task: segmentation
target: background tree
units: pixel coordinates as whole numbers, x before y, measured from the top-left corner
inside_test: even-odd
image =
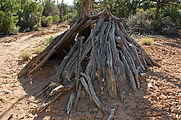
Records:
[[[1,15],[0,24],[0,32],[4,33],[5,34],[10,34],[17,33],[19,31],[19,27],[17,26],[16,25],[17,21],[18,23],[18,16],[16,11],[20,9],[21,3],[20,5],[20,0],[1,0],[0,3],[0,17]]]

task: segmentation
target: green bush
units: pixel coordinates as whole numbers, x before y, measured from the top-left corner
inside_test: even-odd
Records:
[[[149,46],[153,44],[154,40],[151,38],[143,38],[139,41],[144,45],[149,45]]]
[[[21,5],[22,6],[22,10],[21,10],[18,12],[19,18],[18,24],[16,24],[20,26],[22,31],[27,30],[31,30],[35,28],[37,28],[37,26],[39,26],[41,21],[40,19],[42,15],[43,7],[44,6],[42,6],[37,3],[33,1],[24,1],[26,2]]]
[[[52,16],[48,16],[48,17],[43,16],[41,19],[41,24],[43,27],[47,27],[51,25],[53,21],[53,17]]]
[[[153,34],[154,33],[168,35],[175,35],[180,28],[181,30],[181,13],[178,9],[165,7],[160,11],[160,13],[157,19],[155,17],[155,8],[149,9],[148,8],[145,12],[143,9],[138,9],[136,14],[135,15],[131,15],[128,19],[126,25],[128,28],[129,29],[134,32],[145,33]],[[166,9],[167,8],[169,9]]]
[[[0,11],[0,33],[2,29],[2,22],[5,15],[6,14],[2,11]]]
[[[147,33],[151,33],[153,32],[152,19],[151,20],[152,14],[151,14],[153,10],[153,9],[148,10],[144,11],[143,9],[138,9],[136,14],[134,15],[129,16],[127,21],[126,25],[128,28],[129,29],[132,31],[137,32]]]
[[[58,15],[54,15],[56,16],[53,16],[53,22],[56,23],[60,22],[60,17]]]
[[[42,14],[44,14],[42,15],[47,17],[48,16],[53,16],[59,14],[59,12],[58,8],[55,4],[55,1],[45,0],[44,0],[43,5],[44,3],[44,9]]]
[[[3,18],[5,15],[6,14],[2,11],[0,11],[0,22],[1,22]]]
[[[39,17],[38,22],[35,26],[36,30],[39,30],[41,27],[41,17]]]
[[[46,27],[47,27],[47,19],[44,15],[41,19],[41,26]]]
[[[178,34],[178,30],[181,29],[181,25],[180,27],[178,23],[173,21],[170,17],[166,17],[162,19],[162,22],[160,26],[160,30],[161,34],[170,35],[174,35]]]
[[[48,16],[47,19],[47,26],[51,26],[51,25],[53,21],[53,17],[52,16]]]
[[[1,22],[0,29],[2,33],[7,34],[16,34],[19,32],[19,28],[20,27],[16,26],[16,21],[14,24],[12,17],[4,16]]]

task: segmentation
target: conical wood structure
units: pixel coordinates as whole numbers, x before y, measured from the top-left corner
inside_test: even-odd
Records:
[[[45,96],[45,100],[39,108],[37,109],[39,112],[44,110],[48,106],[52,103],[63,94],[72,89],[72,94],[67,105],[66,109],[67,113],[69,113],[73,105],[75,108],[79,100],[81,90],[84,89],[88,95],[91,100],[105,113],[110,112],[109,108],[106,108],[102,103],[96,94],[100,94],[95,90],[95,85],[96,85],[104,92],[108,92],[111,97],[116,98],[121,98],[124,92],[128,89],[135,91],[140,87],[140,81],[139,83],[141,77],[149,66],[159,66],[143,49],[135,40],[128,35],[120,19],[114,16],[108,11],[103,12],[95,15],[90,16],[86,15],[80,18],[75,22],[71,28],[53,40],[51,44],[41,53],[32,59],[22,70],[19,74],[19,76],[26,76],[34,73],[42,67],[48,61],[50,57],[54,55],[58,55],[62,57],[61,63],[57,72],[50,80],[45,86],[39,94]],[[68,51],[66,54],[62,51]],[[95,84],[95,82],[100,84]]]

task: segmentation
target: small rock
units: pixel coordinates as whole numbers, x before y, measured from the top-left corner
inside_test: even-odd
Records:
[[[149,87],[153,87],[151,83],[148,83],[147,86]]]
[[[9,94],[11,92],[9,90],[5,89],[4,89],[1,91],[5,94]]]

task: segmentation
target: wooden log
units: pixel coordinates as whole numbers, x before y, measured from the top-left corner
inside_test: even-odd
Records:
[[[85,89],[89,89],[86,91],[91,91],[87,93],[91,95],[90,96],[94,102],[98,107],[99,108],[105,113],[108,112],[107,110],[100,101],[96,94],[94,90],[94,88],[92,84],[91,79],[89,76],[84,73],[80,73],[81,77],[82,76],[87,80],[88,84],[87,87],[89,87]]]
[[[132,71],[131,71],[126,59],[123,54],[122,51],[118,51],[120,52],[120,55],[125,67],[125,72],[129,81],[130,81],[131,87],[135,92],[137,90],[136,85]]]
[[[46,109],[46,108],[56,100],[63,94],[73,88],[74,85],[69,85],[69,89],[68,86],[66,87],[66,86],[65,87],[62,87],[60,89],[57,89],[60,90],[56,95],[50,97],[49,95],[50,99],[48,100],[48,102],[43,103],[40,107],[37,108],[37,112],[41,112]],[[65,89],[62,89],[65,88]],[[61,90],[60,89],[61,89]]]
[[[112,119],[114,115],[115,109],[114,107],[111,111],[110,116],[109,114],[108,120],[112,120]]]
[[[82,50],[82,46],[83,38],[85,37],[83,37],[79,39],[79,46],[78,53],[77,64],[76,75],[75,73],[76,79],[75,77],[76,81],[76,92],[78,89],[79,81],[80,75],[81,63],[80,59],[81,59]]]
[[[71,85],[65,85],[67,86],[60,85],[56,87],[52,90],[51,91],[49,94],[51,96],[52,96],[60,92],[67,91],[73,88],[74,86],[74,84],[69,84]]]
[[[113,59],[112,56],[113,56],[111,51],[111,47],[109,43],[107,43],[107,54],[106,69],[106,80],[107,86],[106,86],[108,90],[110,96],[114,97],[115,99],[117,96],[116,81],[115,73],[113,69],[113,62],[112,64]]]
[[[65,110],[67,114],[69,114],[72,107],[73,101],[75,96],[75,92],[73,92],[70,97],[68,103],[66,107],[66,110]]]
[[[78,103],[80,97],[80,93],[82,88],[82,84],[79,83],[79,85],[78,89],[76,93],[75,104],[74,103],[74,108],[75,110]]]
[[[83,18],[82,21],[81,19],[79,23],[79,19],[76,24],[75,24],[70,28],[68,32],[66,32],[66,33],[62,38],[62,39],[57,42],[56,45],[53,46],[53,47],[43,59],[28,73],[30,74],[36,71],[45,64],[45,63],[55,52],[65,41],[68,42],[70,37],[77,34],[80,29],[85,26],[87,19],[88,18]]]

